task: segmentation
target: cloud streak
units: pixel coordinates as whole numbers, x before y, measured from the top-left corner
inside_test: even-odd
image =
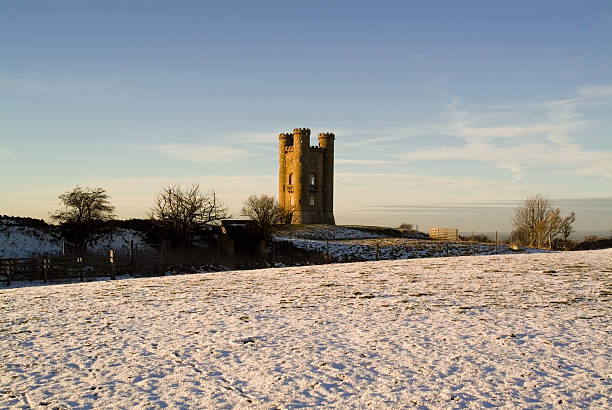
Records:
[[[454,137],[463,143],[457,146],[446,145],[418,149],[407,152],[396,154],[396,158],[407,161],[463,160],[494,164],[498,168],[509,171],[515,180],[522,180],[526,168],[544,165],[551,166],[558,175],[598,176],[612,179],[612,150],[583,148],[574,136],[584,135],[589,130],[590,122],[582,119],[582,115],[576,110],[580,105],[587,103],[590,98],[612,96],[612,86],[584,86],[577,89],[577,93],[583,97],[565,99],[536,104],[524,104],[521,108],[529,107],[534,110],[545,110],[548,121],[524,124],[516,123],[490,125],[474,120],[475,116],[464,110],[453,110],[449,112],[450,123],[439,128],[442,134]],[[496,121],[495,115],[488,114],[489,121]]]
[[[395,203],[429,204],[433,202],[450,202],[480,201],[486,198],[509,199],[521,198],[533,191],[534,187],[529,184],[509,184],[505,181],[486,178],[476,178],[456,176],[433,176],[425,174],[417,174],[397,172],[381,173],[357,172],[335,172],[335,209],[344,212],[367,206],[379,205],[382,200]]]
[[[334,160],[335,164],[354,164],[363,165],[384,164],[389,164],[393,163],[393,161],[387,160],[381,160],[359,159],[346,159],[338,158]]]
[[[578,88],[578,93],[587,97],[605,97],[612,96],[612,85],[585,85]]]
[[[232,161],[236,161],[244,159],[252,155],[249,150],[219,145],[174,144],[168,144],[166,145],[156,145],[145,147],[148,149],[166,157],[178,160],[202,164],[214,164],[227,163]]]

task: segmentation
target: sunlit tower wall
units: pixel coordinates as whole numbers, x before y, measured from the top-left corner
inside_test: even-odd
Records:
[[[321,187],[322,193],[323,223],[333,225],[335,224],[335,220],[333,212],[333,199],[334,177],[334,145],[335,135],[332,133],[320,133],[318,136],[319,146],[323,151],[322,183]]]
[[[333,212],[333,177],[334,143],[335,137],[333,133],[319,133],[319,146],[310,146],[310,130],[306,128],[295,128],[292,133],[280,133],[279,138],[279,204],[292,213],[292,224],[335,224]]]

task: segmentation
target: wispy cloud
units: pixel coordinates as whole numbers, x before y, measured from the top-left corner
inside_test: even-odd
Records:
[[[577,89],[578,93],[587,97],[601,97],[612,96],[612,85],[584,85]]]
[[[344,142],[343,144],[350,147],[357,147],[374,144],[378,144],[391,141],[396,141],[400,138],[396,136],[394,137],[379,137],[371,138],[359,141],[351,142]]]
[[[40,96],[47,95],[62,96],[71,95],[85,100],[105,102],[114,102],[123,100],[128,92],[133,92],[133,87],[128,84],[122,83],[115,78],[101,77],[38,77],[12,76],[0,73],[0,90],[6,90],[12,92],[25,93]]]
[[[526,110],[531,110],[548,108],[557,106],[570,105],[575,105],[584,101],[586,99],[583,97],[576,97],[574,98],[569,98],[561,99],[539,102],[532,102],[513,104],[507,104],[495,105],[488,108],[495,110],[509,110],[513,111]]]
[[[51,82],[25,78],[11,78],[3,76],[0,76],[0,88],[17,90],[21,91],[48,92],[56,92],[65,91],[67,87]]]
[[[337,158],[334,160],[335,164],[358,164],[362,165],[375,164],[388,164],[393,163],[393,161],[387,160],[380,160],[358,159],[347,159]]]
[[[510,171],[515,179],[521,180],[524,168],[532,166],[551,165],[557,168],[557,173],[565,175],[580,175],[603,176],[607,178],[612,178],[612,151],[606,150],[585,150],[568,137],[551,134],[548,142],[519,140],[514,146],[499,146],[492,143],[482,143],[468,142],[463,146],[457,147],[445,146],[418,150],[396,155],[403,160],[427,161],[447,159],[466,160],[471,160],[494,164],[497,167]]]
[[[147,148],[161,155],[178,160],[204,164],[217,163],[227,163],[243,159],[252,155],[249,150],[219,145],[206,145],[184,144],[168,144],[166,145],[160,145],[148,146]]]
[[[485,115],[473,114],[465,110],[453,109],[448,112],[449,123],[440,127],[440,133],[456,138],[463,143],[456,146],[446,145],[413,150],[395,155],[399,159],[412,161],[467,160],[493,164],[499,168],[509,171],[517,181],[524,177],[526,168],[544,165],[551,166],[554,173],[565,175],[585,175],[612,178],[612,150],[586,149],[578,142],[578,138],[589,130],[590,122],[584,119],[578,108],[592,97],[599,96],[612,95],[612,86],[583,86],[576,91],[583,97],[564,99],[534,104],[518,105],[522,109],[528,108],[538,112],[544,110],[542,115],[547,120],[535,123],[505,123],[503,114],[495,118],[495,112]],[[488,122],[498,123],[490,126]]]
[[[507,170],[511,172],[513,176],[514,179],[518,181],[522,180],[523,176],[522,170],[521,166],[514,162],[501,162],[496,165],[500,168]]]
[[[270,144],[266,146],[262,145],[252,145],[253,148],[260,150],[269,152],[273,152],[277,153],[278,152],[278,148],[275,142],[274,144]]]
[[[244,132],[226,133],[221,136],[224,140],[234,142],[250,144],[273,143],[277,140],[278,135],[282,132],[286,132],[282,130],[275,130],[252,132]]]
[[[333,132],[336,136],[338,144],[349,147],[358,147],[414,138],[431,131],[431,127],[426,126],[404,127],[385,129],[355,129],[313,126],[311,126],[311,145],[317,145],[318,142],[317,137],[319,132]],[[265,149],[275,148],[276,151],[277,138],[280,132],[292,132],[294,129],[280,126],[272,130],[266,131],[225,133],[218,136],[225,141],[249,145],[255,147],[264,149],[262,144],[268,144]]]
[[[14,153],[10,150],[5,148],[1,148],[0,146],[0,154],[7,155],[11,155]]]
[[[395,203],[423,203],[457,201],[455,202],[476,201],[488,198],[507,199],[521,198],[533,191],[534,187],[528,183],[518,184],[508,183],[504,181],[487,178],[476,178],[456,176],[433,176],[425,174],[395,173],[343,172],[336,172],[335,199],[336,209],[349,210],[356,207],[376,205],[383,201],[391,201]]]
[[[509,125],[490,127],[473,126],[467,121],[460,121],[452,124],[447,131],[448,134],[472,139],[476,138],[489,140],[497,138],[509,138],[534,136],[552,132],[565,132],[575,130],[585,125],[585,122],[557,123],[547,123],[516,125]]]
[[[419,125],[411,127],[398,127],[386,129],[374,129],[370,130],[346,129],[341,128],[332,130],[341,140],[343,144],[350,146],[353,145],[357,146],[380,142],[399,140],[405,140],[417,137],[430,132],[432,127],[429,125]],[[356,139],[358,141],[352,141]]]

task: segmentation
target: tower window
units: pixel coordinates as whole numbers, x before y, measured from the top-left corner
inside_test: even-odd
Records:
[[[291,196],[290,199],[290,203],[293,207],[295,205],[295,201],[293,196]]]
[[[289,175],[289,185],[293,185],[293,183],[294,177],[292,173],[290,174]]]
[[[310,184],[311,186],[315,186],[316,180],[315,174],[310,174]]]
[[[309,204],[310,206],[314,206],[315,204],[315,200],[314,196],[310,196],[309,200]]]

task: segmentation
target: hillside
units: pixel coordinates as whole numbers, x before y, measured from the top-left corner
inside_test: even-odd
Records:
[[[28,218],[0,217],[0,258],[25,258],[43,255],[60,255],[62,251],[62,236],[58,227],[53,225],[48,225],[44,221]],[[88,249],[89,253],[106,255],[109,249],[113,249],[118,252],[127,251],[131,240],[137,249],[146,250],[151,248],[145,243],[144,233],[131,229],[117,227],[108,233],[101,236],[94,245]]]
[[[305,406],[395,408],[399,406],[460,407],[608,407],[612,406],[611,341],[612,250],[577,252],[418,259],[314,266],[6,289],[0,291],[0,407],[158,408],[165,407],[219,408],[235,406],[261,408],[296,408]]]
[[[290,243],[296,248],[319,252],[329,255],[336,260],[345,262],[394,259],[406,259],[430,257],[480,255],[511,253],[515,252],[508,246],[485,243],[475,243],[459,241],[455,242],[448,242],[437,240],[431,240],[428,235],[421,232],[414,232],[410,235],[393,228],[365,226],[296,225],[290,225],[284,227],[276,232],[274,238],[276,242]]]

